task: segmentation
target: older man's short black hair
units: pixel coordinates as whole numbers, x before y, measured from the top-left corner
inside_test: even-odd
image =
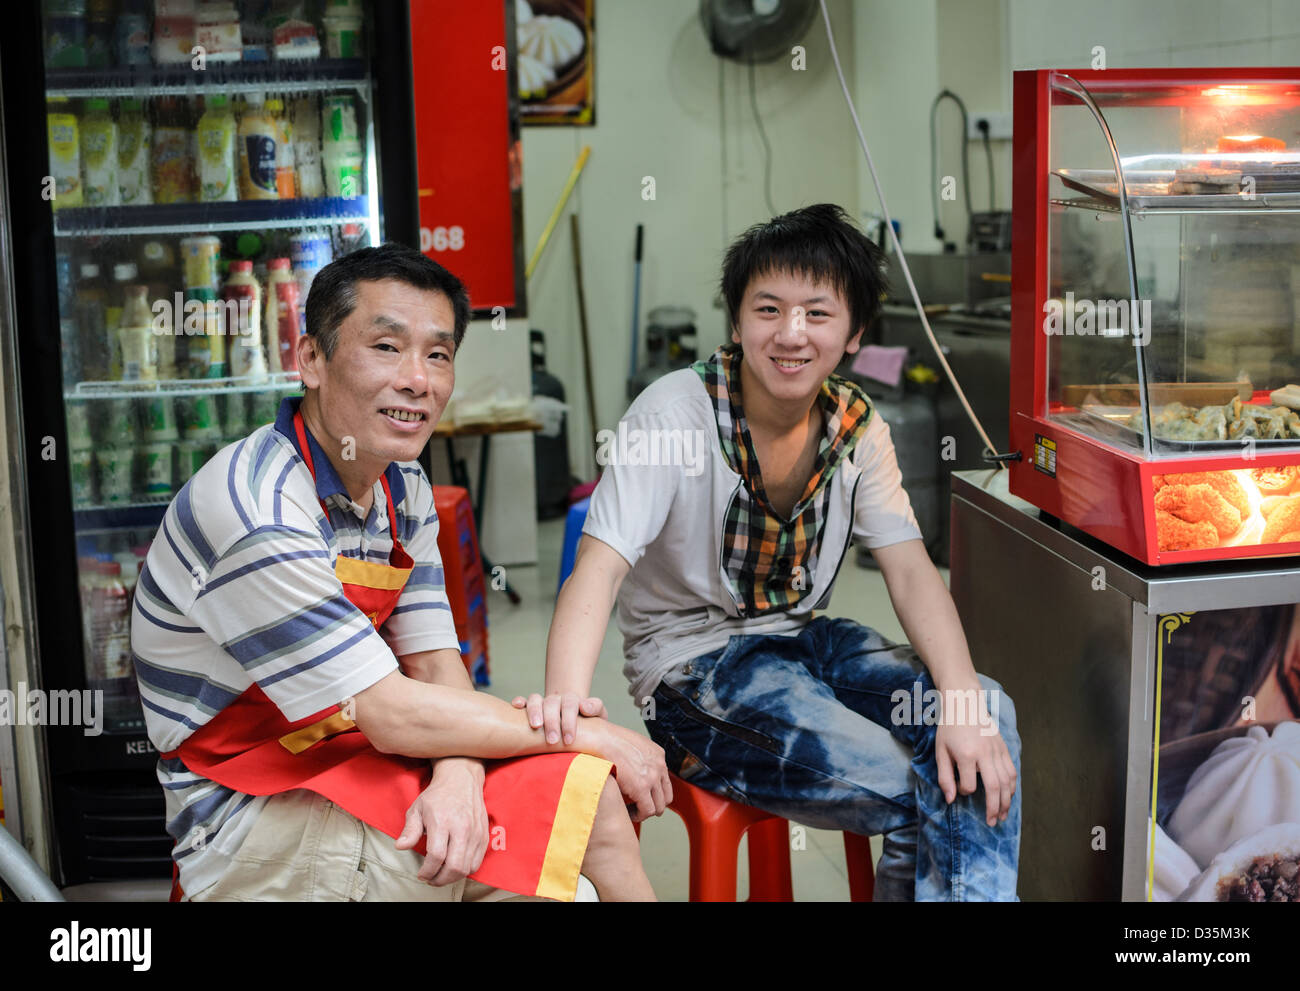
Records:
[[[789,212],[749,228],[730,245],[725,257],[720,285],[732,329],[739,328],[739,308],[753,278],[776,273],[787,273],[834,286],[850,309],[850,337],[869,326],[881,310],[881,299],[887,288],[884,254],[853,223],[839,205],[824,203]]]
[[[355,309],[357,302],[356,282],[395,279],[419,289],[441,292],[449,299],[454,313],[454,344],[458,348],[464,336],[470,315],[470,303],[466,289],[459,279],[442,266],[413,248],[396,242],[389,242],[376,247],[363,248],[341,257],[324,267],[314,278],[305,307],[307,334],[315,337],[326,360],[330,359],[337,345],[340,325]]]

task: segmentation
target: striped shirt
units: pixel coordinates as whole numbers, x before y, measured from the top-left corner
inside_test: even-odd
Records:
[[[221,450],[182,488],[168,508],[138,579],[131,625],[132,648],[149,738],[159,752],[170,752],[256,682],[289,721],[298,720],[360,692],[398,668],[397,656],[459,646],[436,542],[438,527],[431,485],[417,462],[393,463],[386,469],[400,540],[416,564],[392,614],[379,630],[346,598],[333,566],[338,556],[387,564],[393,544],[383,488],[377,479],[368,512],[353,502],[320,445],[307,433],[316,475],[315,484],[298,447],[292,424],[299,397],[283,401],[276,422]],[[236,792],[188,770],[179,758],[162,758],[157,766],[184,891],[196,894],[220,878],[267,799]]]

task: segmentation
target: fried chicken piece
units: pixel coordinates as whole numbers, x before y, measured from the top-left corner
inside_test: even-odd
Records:
[[[1284,501],[1273,508],[1268,516],[1260,543],[1269,543],[1280,542],[1296,531],[1300,531],[1300,497],[1294,497]]]
[[[1250,515],[1249,500],[1245,490],[1235,475],[1228,471],[1180,473],[1163,476],[1167,485],[1181,484],[1186,485],[1209,484],[1232,506],[1237,510],[1240,517],[1244,519]],[[1179,513],[1186,520],[1186,515]]]
[[[1264,496],[1285,494],[1295,487],[1300,475],[1300,467],[1294,466],[1277,466],[1279,467],[1254,469],[1250,471],[1250,476]]]
[[[1169,512],[1187,523],[1210,522],[1221,538],[1229,537],[1241,528],[1242,514],[1211,485],[1206,483],[1191,484],[1170,483],[1155,495],[1155,509]]]
[[[1156,510],[1158,544],[1159,550],[1166,551],[1213,548],[1219,544],[1219,534],[1213,525],[1207,521],[1192,523],[1182,520],[1170,513],[1162,510]]]

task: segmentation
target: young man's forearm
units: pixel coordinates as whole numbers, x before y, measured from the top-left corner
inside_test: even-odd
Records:
[[[584,536],[576,557],[574,569],[560,591],[548,636],[545,687],[546,695],[571,692],[581,697],[588,695],[609,619],[622,579],[628,569],[626,563],[609,546]]]
[[[918,540],[916,548],[889,547],[876,552],[878,561],[906,550],[896,567],[882,566],[891,600],[908,641],[926,666],[938,690],[980,688],[956,609],[948,589]]]
[[[581,719],[573,744],[546,744],[544,730],[529,727],[527,714],[490,695],[414,680],[395,671],[353,698],[354,721],[374,746],[383,752],[430,759],[451,756],[498,759],[552,752],[584,752],[604,757],[606,740],[597,720]]]

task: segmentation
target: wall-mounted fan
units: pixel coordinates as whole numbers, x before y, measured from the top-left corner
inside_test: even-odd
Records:
[[[749,63],[764,63],[790,54],[791,47],[804,35],[816,14],[817,0],[700,0],[700,19],[713,51],[717,56]]]

